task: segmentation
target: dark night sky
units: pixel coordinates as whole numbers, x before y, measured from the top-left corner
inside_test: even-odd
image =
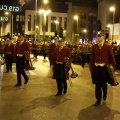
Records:
[[[80,5],[84,6],[82,5],[87,6],[97,7],[97,0],[49,0],[49,5],[51,9],[51,11],[56,12],[54,11],[59,12],[67,12],[67,4],[66,6],[65,2],[72,2],[74,6],[75,5]],[[30,9],[34,9],[35,7],[35,2],[36,0],[29,0],[24,0],[26,4],[22,7],[24,8],[25,6],[25,8]],[[11,4],[15,5],[19,5],[19,0],[0,0],[0,5],[3,4],[13,5]],[[38,1],[38,8],[40,8],[43,2],[42,1],[44,0],[38,0],[36,1]]]

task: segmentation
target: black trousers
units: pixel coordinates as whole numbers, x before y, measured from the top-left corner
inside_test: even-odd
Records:
[[[56,81],[57,85],[58,93],[62,93],[63,87],[65,91],[67,88],[66,76],[65,73],[64,64],[56,64],[55,69],[55,73]]]
[[[34,50],[32,51],[35,58],[37,58],[37,50]]]
[[[6,67],[8,73],[10,69],[11,72],[12,70],[12,55],[10,54],[6,54],[5,56],[6,62]]]
[[[107,70],[105,66],[101,67],[102,66],[98,66],[96,67],[95,65],[94,70],[94,77],[96,86],[95,87],[95,94],[97,101],[97,102],[101,102],[102,97],[102,93],[104,95],[107,95]]]
[[[28,79],[28,77],[25,72],[24,67],[24,58],[22,57],[18,57],[17,55],[16,60],[16,64],[17,78],[17,84],[21,85],[21,74],[23,76],[26,81]]]

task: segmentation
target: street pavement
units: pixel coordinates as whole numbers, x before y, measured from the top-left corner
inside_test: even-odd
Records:
[[[59,96],[54,96],[57,92],[56,81],[52,79],[50,74],[51,72],[48,59],[44,60],[42,56],[38,56],[37,60],[33,59],[31,55],[31,57],[32,63],[35,68],[34,70],[30,70],[30,71],[26,73],[29,75],[29,81],[27,85],[24,85],[24,80],[22,77],[22,86],[16,88],[16,87],[13,86],[17,83],[16,76],[16,71],[15,64],[13,64],[13,72],[5,73],[6,72],[5,65],[0,66],[0,120],[120,120],[120,85],[116,86],[112,86],[108,85],[108,96],[106,102],[102,102],[100,106],[93,106],[96,100],[94,94],[94,90],[95,86],[92,83],[90,75],[89,68],[88,64],[85,65],[85,68],[83,68],[79,65],[75,65],[75,64],[72,65],[75,72],[79,74],[77,78],[73,78],[71,79],[72,83],[72,85],[71,85],[69,80],[67,80],[68,86],[68,90],[67,94]],[[116,73],[116,77],[119,82],[120,80],[120,74]]]

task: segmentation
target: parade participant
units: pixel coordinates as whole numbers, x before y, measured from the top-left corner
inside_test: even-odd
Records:
[[[2,58],[4,54],[4,47],[5,45],[4,41],[0,41],[0,54]]]
[[[47,54],[47,47],[48,47],[46,43],[44,43],[43,45],[42,43],[42,48],[41,48],[44,59],[45,61]]]
[[[90,70],[93,84],[95,84],[95,96],[97,100],[95,104],[93,105],[96,106],[97,106],[101,104],[102,94],[103,92],[103,100],[105,101],[107,98],[107,83],[110,83],[111,82],[108,75],[107,74],[107,70],[106,66],[111,64],[114,68],[115,70],[115,60],[113,51],[111,46],[106,44],[105,41],[105,35],[104,31],[100,31],[97,36],[98,43],[92,46],[92,48],[90,56]]]
[[[39,50],[39,46],[37,42],[38,41],[35,41],[33,42],[31,48],[32,46],[32,52],[35,58],[37,59],[38,54],[37,53],[38,48]]]
[[[53,62],[53,59],[54,51],[57,46],[58,38],[53,39],[55,40],[55,42],[50,44],[49,49],[48,56],[50,64],[50,68]]]
[[[4,52],[6,64],[6,67],[7,71],[5,72],[9,72],[9,69],[12,73],[12,63],[14,51],[14,44],[12,42],[12,38],[7,38],[6,42],[7,41],[6,45],[5,43]]]
[[[53,74],[54,74],[53,78],[57,79],[56,80],[58,92],[57,93],[55,96],[59,96],[62,95],[62,90],[65,95],[67,92],[67,81],[66,83],[67,76],[66,78],[68,71],[64,63],[65,58],[68,57],[70,60],[71,62],[71,52],[69,48],[65,46],[64,40],[62,39],[58,41],[58,48],[57,46],[54,52],[54,54],[53,58],[54,56],[53,65],[53,72],[54,70]]]
[[[28,79],[29,79],[27,75],[26,74],[24,69],[25,69],[26,62],[27,60],[26,61],[25,51],[29,52],[30,54],[30,48],[28,43],[24,41],[24,36],[22,35],[21,34],[18,38],[18,42],[16,43],[15,50],[15,55],[14,55],[16,58],[16,64],[17,78],[17,85],[16,83],[15,87],[21,86],[21,74],[23,76],[25,80],[24,84],[27,84],[28,83]]]

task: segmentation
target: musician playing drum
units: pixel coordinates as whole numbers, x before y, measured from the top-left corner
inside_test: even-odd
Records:
[[[26,74],[24,68],[25,70],[25,66],[26,58],[25,53],[26,51],[30,53],[30,47],[28,43],[24,41],[24,36],[22,35],[21,34],[18,38],[18,42],[16,43],[15,50],[15,55],[14,55],[16,59],[16,64],[17,78],[17,85],[16,83],[15,87],[21,86],[21,74],[23,76],[25,80],[24,84],[27,84],[28,82],[28,76]]]
[[[103,92],[103,101],[105,101],[107,97],[107,83],[109,83],[111,84],[110,78],[109,80],[107,73],[107,69],[106,66],[111,64],[114,68],[115,70],[115,60],[113,51],[111,46],[106,44],[105,41],[105,35],[104,31],[99,31],[97,37],[97,41],[98,43],[92,46],[92,48],[90,56],[90,70],[92,78],[93,85],[94,83],[95,85],[95,96],[97,100],[94,105],[95,106],[97,106],[101,104],[102,94]]]
[[[66,79],[69,79],[67,78],[68,72],[68,71],[64,63],[65,58],[68,57],[70,60],[71,62],[71,52],[69,48],[65,46],[64,40],[63,39],[59,39],[61,40],[58,40],[58,48],[57,46],[54,52],[53,59],[54,57],[53,62],[53,67],[54,73],[53,71],[54,76],[53,76],[56,80],[58,92],[57,93],[55,96],[59,96],[62,95],[62,90],[65,95],[67,92],[67,84]]]

